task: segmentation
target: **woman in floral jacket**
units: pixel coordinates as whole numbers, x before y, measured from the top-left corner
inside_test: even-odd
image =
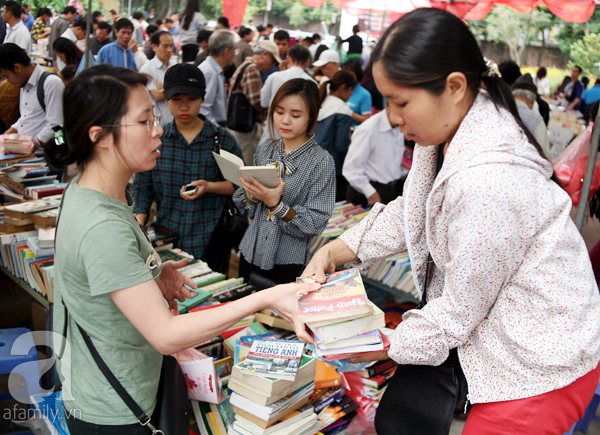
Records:
[[[428,268],[427,304],[421,309],[409,311],[390,339],[390,351],[357,359],[364,360],[391,358],[402,365],[441,366],[456,351],[468,385],[467,401],[473,405],[463,434],[563,434],[582,416],[596,389],[600,375],[600,297],[584,243],[570,217],[571,200],[554,180],[552,164],[544,158],[535,140],[519,118],[516,106],[494,63],[483,58],[474,37],[459,19],[441,10],[421,9],[406,15],[387,30],[372,54],[374,76],[378,87],[391,105],[392,116],[407,138],[417,142],[413,164],[402,196],[386,206],[376,205],[368,216],[357,226],[317,253],[303,274],[324,281],[324,274],[349,261],[360,261],[365,265],[408,249],[418,290],[423,293]],[[400,368],[382,399],[376,420],[377,434],[447,434],[450,422],[429,421],[419,414],[426,402],[409,409],[400,405],[403,385],[397,378]],[[410,431],[405,421],[418,422],[418,430]],[[429,396],[436,397],[435,385],[427,384]]]

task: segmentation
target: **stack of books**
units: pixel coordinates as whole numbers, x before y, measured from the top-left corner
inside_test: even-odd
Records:
[[[372,363],[364,369],[358,372],[361,378],[363,386],[363,394],[367,397],[373,400],[378,404],[393,376],[397,367],[397,363],[392,360],[385,360]]]
[[[320,427],[312,406],[307,404],[315,386],[315,376],[317,361],[303,354],[304,343],[288,340],[265,340],[255,339],[249,353],[245,360],[234,366],[228,388],[233,391],[229,401],[234,407],[235,419],[227,434],[231,435],[315,435]]]
[[[408,252],[404,252],[378,261],[369,268],[370,269],[363,274],[368,278],[378,281],[390,287],[412,294],[415,298],[419,299],[420,297],[415,286]]]
[[[2,223],[0,223],[0,232],[7,234],[21,233],[35,229],[35,225],[33,221],[33,216],[38,212],[55,209],[59,206],[61,195],[44,198],[45,199],[41,200],[26,201],[18,204],[14,204],[5,206],[3,212]]]
[[[320,289],[302,296],[299,301],[299,310],[300,320],[308,325],[315,338],[315,351],[317,356],[330,361],[352,357],[362,354],[384,350],[389,346],[386,336],[378,330],[386,325],[382,311],[369,301],[358,269],[354,268],[328,275],[326,281]]]
[[[311,243],[310,248],[311,254],[314,254],[316,251],[329,242],[337,238],[347,230],[358,224],[369,212],[369,209],[366,209],[361,206],[357,206],[345,201],[342,201],[335,204],[333,212],[324,231],[319,236],[315,237]]]

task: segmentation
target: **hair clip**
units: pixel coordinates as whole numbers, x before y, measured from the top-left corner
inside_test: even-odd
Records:
[[[55,140],[55,145],[60,146],[65,144],[64,134],[64,130],[62,129],[58,129],[60,130],[55,131],[55,136],[54,134]]]
[[[499,69],[497,63],[485,57],[482,59],[484,59],[486,66],[486,70],[483,75],[489,77],[497,77],[501,78],[502,76]]]

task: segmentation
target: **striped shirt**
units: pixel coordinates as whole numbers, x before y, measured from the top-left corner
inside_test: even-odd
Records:
[[[281,200],[283,205],[274,214],[273,220],[268,220],[268,209],[264,203],[260,202],[255,203],[246,199],[245,191],[241,188],[236,191],[233,198],[238,209],[253,220],[240,245],[240,250],[246,260],[264,270],[270,270],[276,265],[307,264],[309,260],[309,246],[313,237],[320,234],[325,228],[332,213],[335,200],[335,167],[332,156],[317,144],[313,135],[307,142],[286,156],[282,138],[275,143],[269,139],[259,146],[254,157],[254,165],[268,165],[279,161],[285,168],[281,175],[285,183]],[[286,221],[290,216],[294,216],[291,220]]]
[[[156,199],[157,211],[157,224],[180,235],[179,247],[197,258],[202,257],[225,206],[225,196],[213,193],[207,193],[195,200],[184,200],[179,194],[181,187],[196,180],[205,180],[211,182],[223,181],[223,178],[212,153],[215,144],[214,137],[217,132],[220,145],[225,150],[243,158],[239,146],[230,132],[206,120],[204,127],[192,142],[188,144],[173,122],[163,125],[164,133],[161,139],[161,154],[154,169],[135,174],[133,193],[135,200],[134,214],[149,213],[152,201]]]

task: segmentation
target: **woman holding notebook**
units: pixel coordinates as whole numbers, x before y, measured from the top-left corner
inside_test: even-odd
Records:
[[[63,382],[63,395],[69,431],[73,435],[94,433],[116,435],[151,434],[149,426],[141,427],[140,419],[123,400],[99,367],[99,357],[144,414],[152,417],[155,408],[163,355],[171,355],[215,337],[243,318],[263,308],[271,308],[297,326],[297,335],[304,340],[311,341],[298,319],[298,294],[314,289],[315,284],[288,284],[263,291],[209,311],[173,316],[166,305],[190,296],[189,287],[196,288],[195,283],[177,272],[188,260],[163,263],[133,215],[133,199],[125,187],[135,172],[151,170],[161,156],[161,118],[153,116],[153,103],[146,88],[148,77],[130,70],[103,64],[85,70],[66,86],[63,98],[64,130],[59,130],[54,140],[45,145],[45,157],[53,167],[60,168],[76,162],[82,171],[65,190],[56,232],[54,332],[66,336],[69,352],[58,351],[65,341],[56,338],[54,348],[59,356],[58,366]],[[196,94],[192,83],[180,85],[178,92]],[[94,347],[100,356],[91,356]]]
[[[357,260],[365,264],[408,250],[418,291],[424,296],[420,308],[409,311],[390,338],[390,350],[356,359],[360,361],[391,358],[400,364],[378,408],[375,422],[378,435],[448,434],[453,415],[473,405],[462,435],[515,434],[563,434],[582,416],[597,387],[600,374],[600,297],[584,243],[570,217],[571,201],[554,179],[552,166],[518,115],[516,105],[494,62],[484,59],[473,35],[459,18],[438,9],[419,9],[404,16],[386,31],[371,56],[376,84],[390,104],[392,116],[407,138],[418,143],[403,195],[386,206],[377,204],[361,223],[318,251],[303,274],[324,282],[324,274],[345,263]]]
[[[260,285],[254,277],[260,275],[264,282],[286,283],[295,281],[308,262],[310,240],[322,232],[332,214],[335,198],[335,166],[332,156],[317,144],[313,132],[315,128],[319,111],[319,90],[314,82],[303,79],[292,79],[284,84],[277,92],[270,107],[268,125],[277,129],[281,138],[277,140],[269,139],[259,145],[254,157],[254,166],[274,165],[278,168],[280,179],[279,186],[270,190],[251,176],[251,183],[241,179],[242,187],[236,191],[233,198],[239,210],[250,218],[252,222],[240,244],[240,275],[248,280],[252,274],[252,282]]]

